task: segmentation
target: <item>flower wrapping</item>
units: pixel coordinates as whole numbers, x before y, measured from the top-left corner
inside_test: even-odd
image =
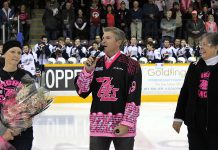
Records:
[[[5,127],[10,129],[14,132],[13,135],[15,136],[24,131],[28,128],[32,126],[32,118],[45,110],[49,107],[53,100],[53,99],[54,98],[49,96],[49,91],[42,87],[38,87],[34,79],[32,79],[29,75],[25,75],[21,80],[22,85],[21,83],[16,89],[11,91],[5,98],[5,100],[1,107],[1,111],[0,118],[2,123]],[[2,143],[0,140],[0,144]],[[1,146],[0,149],[1,150]]]

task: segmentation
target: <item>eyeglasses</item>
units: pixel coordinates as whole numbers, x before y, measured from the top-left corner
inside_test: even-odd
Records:
[[[208,43],[199,43],[199,47],[203,47],[210,46],[212,45]]]

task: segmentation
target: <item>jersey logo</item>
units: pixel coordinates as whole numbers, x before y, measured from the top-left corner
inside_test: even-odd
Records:
[[[97,94],[97,95],[100,99],[100,101],[115,101],[119,98],[116,97],[116,92],[120,91],[119,90],[119,88],[114,88],[114,85],[111,85],[111,82],[113,78],[110,79],[110,77],[99,77],[101,78],[96,78],[96,79],[98,83],[102,83],[102,84]]]

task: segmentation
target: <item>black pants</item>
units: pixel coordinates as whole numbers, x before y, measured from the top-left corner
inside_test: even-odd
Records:
[[[33,127],[29,128],[25,131],[23,132],[19,135],[14,138],[14,140],[10,141],[10,145],[11,143],[16,149],[17,150],[31,150],[32,146],[33,136],[33,132],[32,128]]]
[[[205,131],[191,131],[189,130],[188,134],[189,150],[214,150],[218,149],[218,134],[216,133],[209,133]]]
[[[111,142],[113,141],[115,149],[116,150],[133,150],[134,144],[134,137],[118,137],[120,138],[114,137],[92,137],[91,135],[90,140],[90,150],[109,150]]]

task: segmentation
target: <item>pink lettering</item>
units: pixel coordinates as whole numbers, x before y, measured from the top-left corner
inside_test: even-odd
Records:
[[[207,91],[203,91],[199,90],[198,95],[200,98],[207,98]]]
[[[208,81],[206,80],[200,80],[200,83],[199,88],[202,90],[207,90],[208,88]]]
[[[205,72],[201,74],[201,78],[209,78],[210,76],[210,72],[208,71],[209,72]]]
[[[108,77],[104,77],[102,78],[96,78],[97,82],[102,83],[102,84],[97,94],[97,95],[100,99],[100,101],[115,101],[119,98],[116,98],[116,92],[120,91],[119,90],[118,88],[114,88],[114,85],[111,85],[111,82],[113,78],[111,79]]]

